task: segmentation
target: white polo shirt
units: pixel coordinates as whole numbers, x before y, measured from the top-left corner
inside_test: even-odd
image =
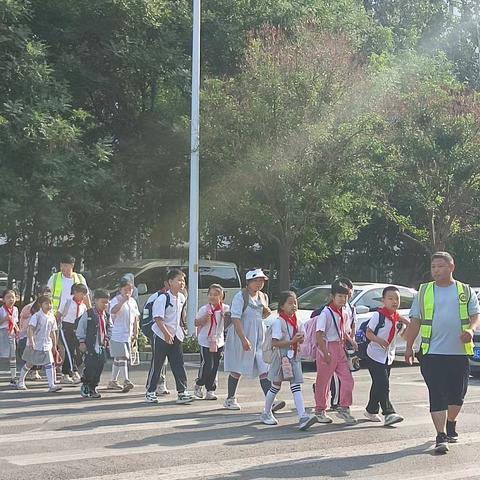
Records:
[[[208,304],[201,307],[198,312],[196,318],[200,319],[208,315],[209,319],[206,324],[198,328],[198,341],[199,345],[208,348],[210,347],[208,333],[212,324],[211,316],[212,308],[210,304]],[[224,314],[230,310],[228,305],[222,304],[222,311],[215,312],[216,328],[214,324],[211,335],[216,337],[216,343],[218,348],[223,347],[225,343],[224,336]]]
[[[395,358],[396,342],[399,331],[397,330],[393,339],[387,349],[382,348],[377,342],[370,341],[367,347],[367,355],[373,360],[380,363],[391,365]],[[389,336],[392,325],[392,321],[385,317],[385,323],[383,327],[379,329],[377,336],[382,339],[388,341]],[[379,312],[374,312],[368,324],[368,328],[374,332],[379,322]]]
[[[341,340],[337,332],[337,328],[339,332],[340,330],[340,317],[334,312],[327,307],[325,307],[317,318],[316,323],[316,332],[320,331],[325,333],[325,339],[329,342],[339,341]],[[345,328],[348,328],[349,318],[347,310],[344,306],[343,311],[345,322]],[[333,324],[335,318],[336,328],[334,322]],[[333,312],[333,318],[331,317]]]
[[[0,308],[0,329],[8,329],[9,325],[9,316],[7,311],[3,306],[1,307]],[[19,315],[17,306],[13,306],[13,317],[14,323],[18,325],[19,319]]]
[[[123,304],[119,311],[114,315],[111,310],[121,302],[121,297],[119,294],[111,301],[109,310],[113,324],[111,335],[111,340],[118,342],[130,342],[131,338],[132,338],[135,320],[140,314],[136,300],[131,296],[128,301],[123,303]]]
[[[80,317],[87,309],[86,305],[82,302],[79,306],[71,297],[65,304],[63,310],[61,310],[62,314],[62,323],[74,324],[76,319]]]
[[[154,319],[159,317],[163,319],[164,324],[170,333],[178,338],[181,343],[184,339],[184,333],[181,324],[181,313],[186,300],[184,295],[178,292],[178,296],[174,296],[169,289],[165,294],[160,294],[153,304],[152,313]],[[163,340],[165,340],[164,336],[156,322],[152,326],[152,330],[157,336]],[[167,308],[167,294],[171,305]]]
[[[33,314],[28,324],[34,328],[34,334],[33,338],[35,343],[35,350],[42,351],[51,351],[53,344],[51,337],[51,333],[57,331],[57,325],[55,317],[53,313],[45,314],[41,309],[38,313]]]

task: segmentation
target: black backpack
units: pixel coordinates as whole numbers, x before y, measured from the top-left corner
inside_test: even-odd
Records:
[[[169,306],[173,308],[173,304],[171,303],[169,294],[166,292],[158,291],[156,297],[145,305],[143,310],[143,314],[140,323],[140,327],[142,332],[147,338],[151,338],[153,334],[152,327],[155,321],[153,317],[153,305],[156,300],[162,295],[166,295],[166,300],[165,311]]]
[[[366,336],[368,325],[371,319],[371,318],[362,323],[357,331],[356,330],[355,339],[358,345],[358,350],[357,355],[361,360],[365,360],[368,358],[367,353],[367,348],[370,341]],[[377,325],[374,330],[374,334],[377,335],[380,329],[384,327],[385,323],[385,316],[379,312],[379,320]]]

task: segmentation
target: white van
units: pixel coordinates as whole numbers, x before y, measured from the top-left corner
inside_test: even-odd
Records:
[[[100,288],[105,289],[113,295],[117,292],[120,279],[127,273],[133,273],[135,280],[135,285],[139,287],[146,286],[146,288],[139,288],[139,297],[138,302],[141,311],[150,295],[163,288],[168,271],[174,268],[181,268],[188,276],[188,261],[173,259],[146,259],[144,260],[125,262],[101,269],[95,279],[89,282],[93,288]],[[226,295],[225,303],[230,305],[234,295],[241,289],[241,281],[237,266],[233,263],[207,260],[199,260],[200,273],[199,280],[199,306],[206,302],[208,287],[213,283],[219,283],[225,289]]]

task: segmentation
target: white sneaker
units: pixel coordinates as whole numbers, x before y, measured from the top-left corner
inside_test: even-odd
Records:
[[[367,411],[365,411],[364,414],[365,418],[372,422],[382,422],[382,421],[379,415],[370,413]]]
[[[16,389],[17,388],[19,390],[27,390],[27,387],[24,382],[23,384],[21,383],[17,383]]]
[[[62,387],[56,385],[54,386],[49,388],[48,391],[50,393],[54,393],[62,390]]]
[[[278,423],[277,419],[274,417],[273,413],[270,412],[270,413],[263,412],[260,418],[262,423],[266,425],[277,425]]]
[[[148,392],[145,395],[145,399],[143,400],[147,403],[154,403],[158,404],[159,402],[159,401],[155,392]]]
[[[194,390],[194,396],[198,399],[203,399],[204,397],[203,391],[203,387],[198,385],[195,385]]]
[[[299,422],[299,430],[304,431],[308,430],[311,426],[318,422],[318,419],[316,415],[306,415],[300,419]]]
[[[318,423],[329,424],[333,422],[333,419],[329,416],[327,414],[325,410],[322,410],[315,413]]]
[[[124,382],[122,389],[122,393],[127,393],[135,387],[135,386],[129,379],[125,379]]]
[[[338,418],[342,419],[346,423],[352,425],[357,423],[357,420],[351,415],[350,410],[349,408],[339,407],[337,410],[336,414]]]
[[[233,398],[227,398],[224,403],[224,408],[230,410],[240,410],[241,408],[239,404],[237,402],[235,397]]]
[[[77,372],[73,372],[72,379],[76,385],[81,383],[81,377],[79,373]]]
[[[62,375],[60,382],[62,384],[74,384],[74,380],[68,375]]]
[[[169,395],[170,393],[170,391],[166,388],[166,384],[164,383],[160,383],[157,388],[157,392],[156,390],[157,395]]]
[[[393,413],[385,416],[384,425],[385,426],[391,426],[398,423],[402,422],[404,419],[404,417],[395,413]]]
[[[184,391],[186,392],[179,393],[176,402],[178,404],[187,404],[192,403],[195,399],[195,398],[190,392]]]
[[[207,400],[217,400],[218,398],[213,391],[207,391],[205,398]]]
[[[108,382],[107,387],[108,389],[113,390],[123,390],[123,388],[119,383],[119,382],[115,380],[112,380]]]

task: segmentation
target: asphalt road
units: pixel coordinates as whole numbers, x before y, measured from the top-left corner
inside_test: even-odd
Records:
[[[146,366],[133,367],[131,378],[138,387],[128,394],[103,391],[104,395],[101,400],[86,400],[79,397],[78,387],[68,387],[56,394],[47,394],[44,383],[31,383],[27,392],[7,390],[5,372],[0,373],[0,480],[42,479],[141,480],[210,478],[221,479],[337,479],[342,478],[375,480],[480,479],[479,449],[480,445],[480,381],[472,380],[467,399],[458,427],[460,442],[452,447],[447,455],[437,456],[432,453],[434,434],[428,411],[427,392],[417,368],[396,367],[392,373],[392,400],[398,411],[407,419],[396,427],[387,428],[361,420],[370,384],[368,372],[364,370],[355,374],[356,384],[352,411],[360,422],[354,426],[345,426],[339,419],[332,425],[316,425],[307,432],[299,432],[291,394],[285,384],[279,397],[287,401],[287,407],[277,415],[280,425],[271,428],[258,422],[263,403],[258,381],[241,379],[238,399],[242,406],[241,413],[221,409],[226,390],[225,373],[220,374],[219,402],[197,401],[191,405],[176,406],[173,393],[156,405],[143,403]],[[315,372],[307,372],[304,390],[307,406],[313,406],[312,384]],[[188,372],[191,382],[196,376],[192,367]],[[102,382],[108,381],[108,366]]]

